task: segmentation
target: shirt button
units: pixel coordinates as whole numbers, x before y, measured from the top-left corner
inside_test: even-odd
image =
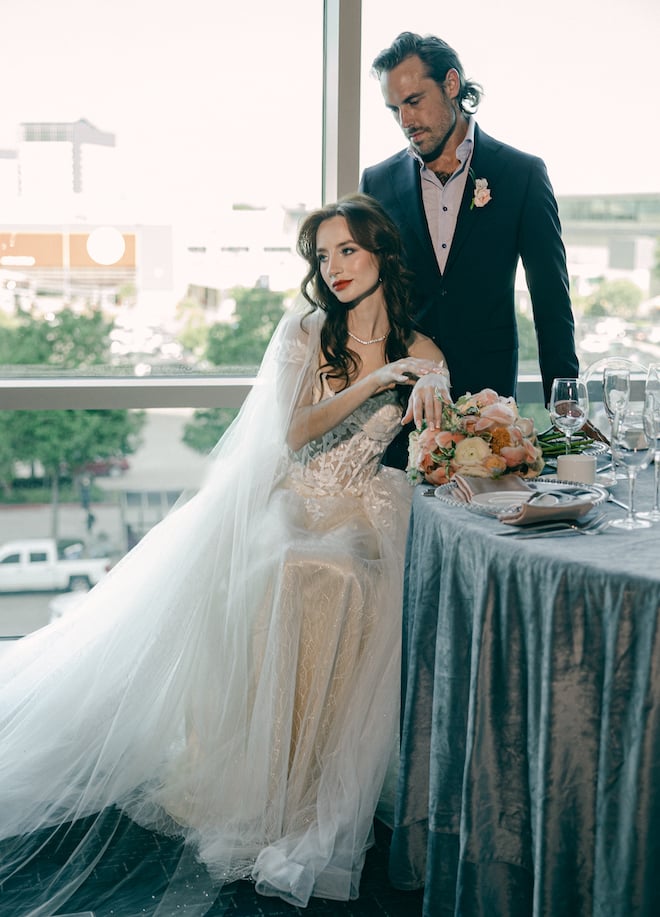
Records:
[[[447,206],[443,206],[443,208],[442,208],[444,212],[447,212],[448,208]]]
[[[442,243],[442,248],[445,249],[447,248],[447,243]]]

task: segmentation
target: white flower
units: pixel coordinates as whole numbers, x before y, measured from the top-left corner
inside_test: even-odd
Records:
[[[469,175],[474,183],[474,194],[470,206],[470,210],[474,207],[480,208],[486,205],[491,199],[491,192],[489,188],[487,179],[483,178],[476,178],[476,177],[472,169],[469,169]]]
[[[492,453],[489,444],[479,437],[469,437],[459,442],[456,447],[454,457],[456,465],[473,465],[481,463],[484,459]]]
[[[475,191],[471,206],[478,207],[484,207],[491,199],[491,192],[488,186],[487,179],[481,178],[475,180]]]

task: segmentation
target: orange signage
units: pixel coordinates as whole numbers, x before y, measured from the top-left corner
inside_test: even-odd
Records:
[[[90,233],[73,232],[69,233],[37,232],[20,232],[14,233],[0,232],[0,267],[43,268],[98,268],[99,264],[90,257],[87,250],[87,243]],[[102,266],[106,271],[115,268],[136,268],[136,242],[134,233],[121,233],[125,243],[124,252],[114,264]]]

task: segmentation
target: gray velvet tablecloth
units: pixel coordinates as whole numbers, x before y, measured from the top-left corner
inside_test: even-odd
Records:
[[[660,524],[644,531],[521,541],[496,535],[504,526],[498,521],[424,495],[425,485],[414,493],[405,582],[401,759],[389,877],[398,889],[424,888],[424,917],[550,917],[658,917],[660,904]],[[637,509],[650,508],[653,476],[649,470],[639,477]],[[612,490],[619,499],[628,498],[625,483]],[[605,511],[614,518],[624,512],[609,502]]]

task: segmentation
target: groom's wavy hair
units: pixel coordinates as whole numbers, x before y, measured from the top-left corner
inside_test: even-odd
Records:
[[[411,32],[401,32],[389,47],[380,52],[374,60],[372,66],[372,73],[379,79],[383,73],[387,73],[412,56],[418,56],[425,66],[428,75],[442,88],[448,71],[452,69],[457,71],[460,81],[460,90],[457,101],[462,112],[468,115],[476,112],[483,93],[483,88],[479,83],[466,79],[462,65],[456,51],[443,40],[431,35],[422,36]]]
[[[345,217],[353,241],[376,256],[390,327],[386,343],[386,354],[388,363],[407,356],[413,332],[411,301],[411,274],[403,264],[401,238],[397,228],[377,201],[366,194],[356,193],[344,197],[309,214],[300,225],[296,249],[310,267],[301,283],[301,293],[314,311],[321,308],[327,315],[321,333],[321,346],[326,362],[322,369],[332,377],[343,380],[345,388],[361,366],[359,356],[348,348],[347,319],[350,304],[340,302],[321,277],[321,265],[317,251],[317,233],[322,223],[334,217]]]

